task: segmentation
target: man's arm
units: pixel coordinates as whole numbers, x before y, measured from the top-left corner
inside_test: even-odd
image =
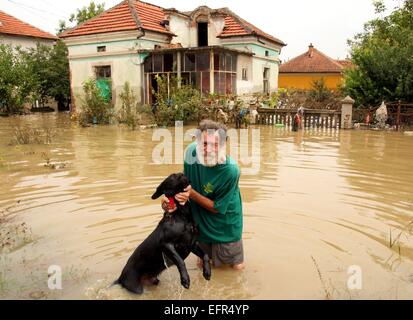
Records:
[[[220,213],[214,208],[215,203],[211,200],[203,196],[194,190],[192,186],[188,186],[184,191],[184,192],[176,195],[175,198],[181,205],[185,205],[186,202],[190,199],[195,202],[202,207],[207,210],[212,214],[216,214]],[[169,208],[169,199],[164,196],[162,203],[162,207],[166,212],[171,213],[175,212],[178,208]]]
[[[206,197],[203,196],[197,192],[193,189],[191,189],[190,194],[190,199],[194,201],[199,205],[213,214],[218,214],[219,212],[215,209],[214,205],[214,201],[211,200]]]

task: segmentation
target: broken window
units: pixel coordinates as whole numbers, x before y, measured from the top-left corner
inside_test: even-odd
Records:
[[[200,47],[204,47],[208,46],[208,22],[199,22],[198,25],[198,46]]]
[[[201,52],[197,53],[196,58],[196,71],[209,71],[210,69],[210,53],[207,51],[203,52]]]
[[[186,53],[185,55],[184,64],[184,71],[191,72],[191,71],[195,71],[195,54],[190,53]]]
[[[152,56],[150,56],[145,59],[144,68],[144,72],[147,73],[152,73],[153,71]]]
[[[163,55],[154,55],[153,58],[153,72],[163,72]]]
[[[214,55],[214,70],[220,70],[220,54],[216,53]]]
[[[210,72],[202,72],[202,89],[201,89],[203,94],[209,94],[210,92]]]
[[[176,66],[174,54],[164,54],[164,68],[163,72],[172,72],[176,71]]]

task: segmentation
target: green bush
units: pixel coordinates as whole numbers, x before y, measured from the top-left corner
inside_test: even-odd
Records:
[[[313,80],[311,84],[311,89],[309,92],[309,96],[317,102],[323,102],[329,99],[332,95],[329,89],[328,89],[324,78],[320,78],[322,79]]]
[[[29,102],[33,87],[35,86],[35,80],[28,64],[22,53],[18,48],[15,50],[9,45],[0,44],[0,113],[15,114],[23,112],[23,107],[26,102]]]
[[[156,104],[154,108],[154,112],[155,120],[158,125],[165,126],[173,125],[175,121],[182,121],[185,123],[189,121],[193,121],[198,120],[198,114],[202,107],[203,103],[201,92],[189,85],[178,86],[178,79],[172,76],[169,81],[169,89],[168,86],[168,79],[164,76],[157,76],[156,78],[158,89],[154,94],[156,100]]]
[[[109,124],[113,117],[114,113],[114,109],[111,103],[106,101],[97,85],[96,80],[90,79],[84,82],[83,87],[84,95],[82,99],[82,108],[78,116],[79,123],[85,126],[91,124]]]
[[[122,106],[118,113],[118,122],[122,124],[126,124],[130,129],[135,130],[137,125],[139,124],[142,118],[138,111],[138,107],[137,102],[138,98],[130,87],[129,81],[124,83],[123,89],[120,95],[120,98],[122,102]]]

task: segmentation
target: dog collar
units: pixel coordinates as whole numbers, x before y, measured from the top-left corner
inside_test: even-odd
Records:
[[[175,209],[176,206],[175,201],[173,197],[170,197],[168,198],[169,202],[169,208],[171,209]]]

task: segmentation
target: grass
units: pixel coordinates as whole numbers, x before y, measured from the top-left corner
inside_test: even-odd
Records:
[[[312,255],[311,258],[316,268],[318,275],[318,276],[320,280],[324,291],[326,301],[327,300],[331,300],[332,298],[332,294],[327,286],[322,274],[318,265],[314,257]]]
[[[389,238],[389,248],[392,249],[397,245],[398,245],[398,251],[400,257],[401,255],[401,244],[400,240],[402,236],[404,236],[408,239],[408,235],[412,235],[413,227],[413,221],[410,221],[400,232],[400,230],[395,238],[393,238],[393,232],[391,228],[390,227]]]
[[[19,145],[42,144],[44,145],[52,143],[52,139],[55,137],[56,133],[55,129],[47,128],[38,129],[36,128],[31,128],[27,127],[16,127],[13,132],[12,138],[8,144],[12,146]]]

